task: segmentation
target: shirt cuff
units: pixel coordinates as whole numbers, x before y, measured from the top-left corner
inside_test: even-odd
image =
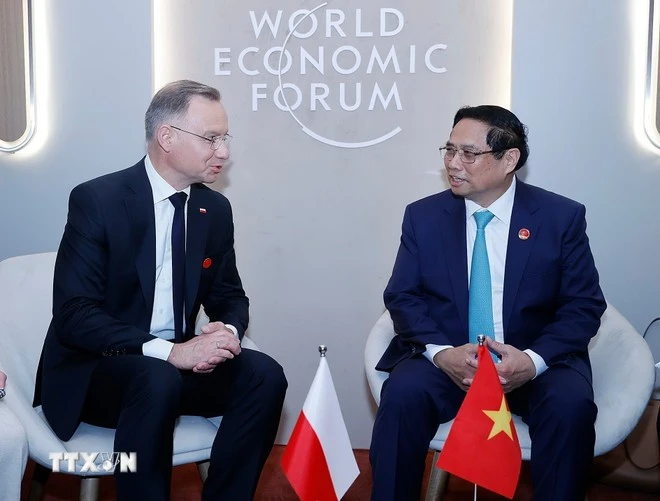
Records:
[[[234,335],[234,336],[239,337],[238,334],[238,330],[233,325],[229,324],[225,324],[225,327],[231,331]]]
[[[451,345],[444,345],[426,344],[426,351],[422,354],[433,364],[439,368],[434,361],[434,356],[438,353],[452,347]]]
[[[167,361],[168,358],[174,345],[174,343],[161,338],[156,338],[147,342],[142,345],[142,351],[143,355]]]
[[[548,368],[543,358],[531,349],[527,349],[523,351],[532,359],[536,369],[536,374],[533,379],[537,377],[547,370]]]

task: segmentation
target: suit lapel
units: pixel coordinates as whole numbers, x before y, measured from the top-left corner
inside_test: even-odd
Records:
[[[185,302],[186,318],[189,318],[195,301],[199,284],[207,237],[209,229],[211,215],[206,213],[205,194],[203,190],[192,184],[188,205],[187,220],[187,229],[185,287]]]
[[[446,206],[440,226],[443,248],[446,254],[446,260],[449,270],[452,288],[460,320],[466,332],[468,328],[468,294],[467,271],[466,226],[466,220],[465,203],[463,199],[458,197],[452,197],[450,203]]]
[[[127,183],[128,191],[124,201],[127,225],[131,228],[131,240],[134,244],[136,270],[138,275],[146,305],[150,308],[153,307],[155,283],[156,254],[155,247],[155,222],[153,198],[150,184],[145,169],[144,160],[134,166]]]
[[[518,179],[510,225],[505,269],[503,303],[503,327],[506,334],[512,310],[521,280],[531,252],[537,238],[540,227],[540,219],[537,213],[539,207],[531,195],[528,187]],[[525,239],[520,238],[519,232],[524,229],[529,230],[529,237]]]

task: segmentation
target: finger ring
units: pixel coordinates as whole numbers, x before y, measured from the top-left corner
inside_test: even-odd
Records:
[[[220,342],[218,341],[216,341],[216,347],[217,349],[221,349]]]
[[[4,388],[0,388],[0,399],[4,398],[6,396],[6,392]]]

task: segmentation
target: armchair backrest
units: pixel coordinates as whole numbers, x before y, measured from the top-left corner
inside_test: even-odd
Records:
[[[13,385],[25,396],[31,395],[34,389],[38,364],[43,343],[52,315],[52,293],[53,275],[56,252],[11,257],[0,262],[0,369],[8,374],[8,392]]]

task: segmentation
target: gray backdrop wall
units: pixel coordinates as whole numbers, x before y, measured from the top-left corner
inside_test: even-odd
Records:
[[[445,188],[441,179],[431,173],[441,166],[434,149],[448,136],[452,110],[466,100],[473,104],[495,94],[477,85],[474,99],[448,93],[438,99],[434,87],[422,88],[420,98],[438,104],[427,111],[417,134],[395,136],[392,146],[359,153],[322,146],[333,161],[331,168],[313,169],[285,164],[298,153],[290,149],[286,126],[272,122],[272,133],[286,138],[272,143],[269,164],[252,166],[250,152],[238,150],[225,180],[216,187],[229,195],[235,207],[239,266],[253,304],[250,336],[283,364],[291,383],[279,440],[286,441],[317,367],[316,346],[322,342],[330,345],[329,362],[354,448],[368,448],[374,410],[363,375],[362,354],[367,333],[382,310],[382,290],[389,275],[396,250],[403,207],[412,200]],[[514,3],[510,106],[530,128],[531,156],[525,180],[577,199],[587,204],[590,236],[606,295],[640,331],[659,313],[660,271],[654,249],[660,246],[660,229],[652,216],[660,179],[660,156],[644,147],[635,134],[635,93],[644,92],[636,61],[644,58],[647,2],[642,0],[543,1]],[[40,17],[46,21],[48,70],[46,77],[48,117],[41,122],[43,143],[39,150],[0,155],[0,236],[0,258],[56,249],[65,223],[67,194],[80,181],[130,165],[144,153],[142,117],[153,91],[151,3],[120,0],[99,6],[83,0],[37,1]],[[243,144],[253,145],[239,93],[226,95],[232,131]],[[299,183],[282,183],[283,164]],[[298,132],[294,147],[310,139]],[[293,217],[288,209],[292,203],[300,209]],[[501,9],[510,9],[511,1],[501,1]],[[345,209],[364,204],[364,212]],[[476,68],[486,60],[474,55]],[[431,39],[443,42],[442,32]],[[447,1],[450,10],[460,2]]]

